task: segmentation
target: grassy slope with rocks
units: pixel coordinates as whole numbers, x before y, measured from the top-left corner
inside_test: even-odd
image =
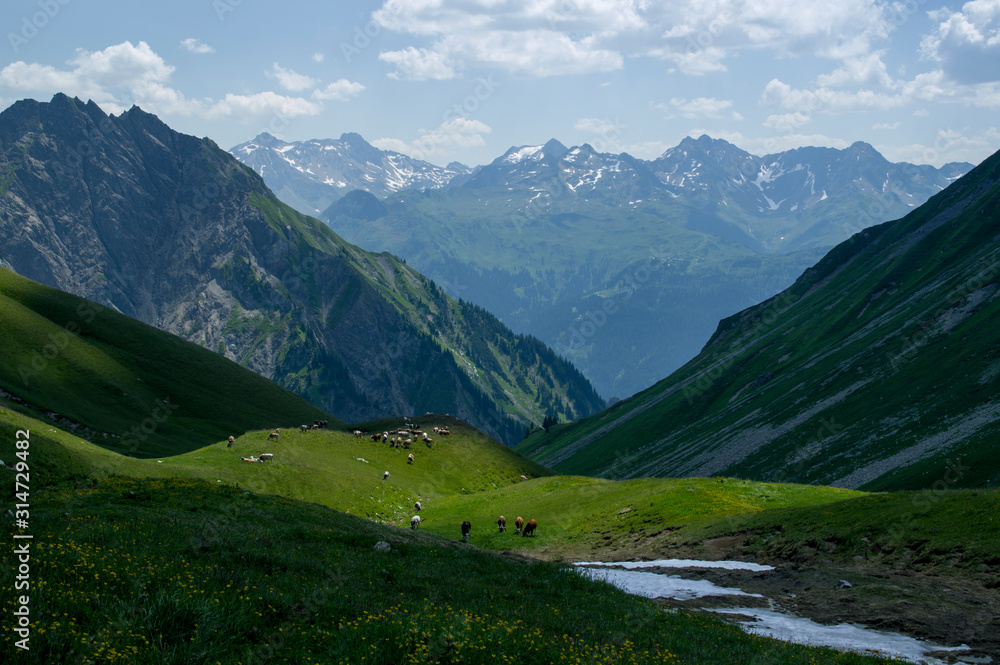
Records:
[[[94,442],[116,451],[139,456],[166,455],[192,450],[250,429],[295,425],[316,420],[330,420],[335,427],[339,421],[290,392],[219,355],[89,301],[27,280],[5,269],[0,269],[0,387],[23,402],[18,406],[47,420],[49,413]]]
[[[685,613],[665,614],[652,603],[566,572],[561,566],[481,550],[423,530],[416,532],[366,520],[313,503],[319,497],[364,512],[366,501],[331,487],[364,485],[346,462],[358,445],[393,471],[389,481],[410,489],[425,481],[407,476],[402,454],[344,432],[298,432],[274,445],[274,465],[240,464],[237,450],[207,448],[163,461],[126,458],[6,408],[0,412],[0,437],[12,443],[15,429],[31,430],[30,464],[37,481],[32,488],[31,651],[16,653],[12,638],[0,644],[4,658],[29,663],[358,662],[693,663],[879,663],[887,660],[781,643],[751,636],[717,619]],[[420,473],[442,481],[433,491],[458,496],[532,486],[512,480],[509,471],[536,469],[496,443],[485,445],[455,425],[451,440],[420,451]],[[246,434],[237,445],[255,451],[267,445],[264,432]],[[478,468],[468,458],[450,468],[441,457],[461,458],[460,450],[477,451]],[[373,545],[382,539],[392,545],[389,553],[374,554]],[[2,584],[13,585],[13,566],[3,566]],[[7,615],[15,610],[12,593],[0,601]],[[248,489],[308,497],[304,502]],[[426,511],[432,524],[437,499],[431,496]],[[11,487],[14,472],[3,469],[0,478]],[[322,471],[327,474],[321,483],[304,482]],[[375,509],[378,519],[396,519]]]
[[[1000,155],[995,155],[903,219],[867,229],[834,249],[784,293],[723,321],[700,355],[665,380],[593,417],[529,437],[517,449],[557,471],[609,477],[717,475],[835,485],[874,490],[994,486],[1000,483],[998,459],[1000,388],[996,347],[1000,302],[1000,238],[996,233],[1000,195]]]
[[[684,613],[667,614],[652,604],[546,563],[511,560],[429,534],[392,528],[314,505],[194,481],[111,479],[53,486],[36,493],[31,597],[34,621],[29,652],[17,652],[10,637],[0,645],[4,660],[32,663],[322,662],[327,663],[579,663],[885,663],[891,661],[756,638],[716,619]],[[8,617],[14,610],[13,593],[0,602]],[[13,567],[3,566],[3,585],[12,584]],[[388,553],[372,552],[378,540],[392,545]]]
[[[0,113],[0,170],[15,175],[0,200],[0,230],[5,239],[2,260],[19,274],[89,299],[216,351],[272,380],[341,419],[360,420],[394,414],[441,412],[455,413],[508,444],[521,440],[526,426],[552,412],[568,421],[599,410],[605,403],[576,369],[536,340],[513,334],[492,316],[449,298],[441,289],[393,255],[369,253],[346,242],[325,225],[280,203],[258,175],[209,140],[180,134],[136,106],[118,116],[108,116],[96,105],[58,94],[47,104],[24,99]]]

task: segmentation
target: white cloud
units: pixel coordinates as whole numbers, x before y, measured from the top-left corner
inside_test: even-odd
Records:
[[[605,120],[597,118],[581,118],[573,125],[576,130],[588,132],[596,134],[621,133],[623,127],[620,122]]]
[[[895,130],[900,128],[901,122],[897,121],[892,123],[876,123],[871,127],[875,130]]]
[[[0,70],[0,87],[21,93],[50,94],[61,92],[84,99],[91,99],[106,109],[115,112],[149,95],[165,97],[165,85],[174,70],[144,42],[134,45],[127,41],[95,53],[80,49],[68,63],[72,69],[60,70],[52,66],[20,61],[12,63]],[[174,96],[174,103],[183,98],[178,94]]]
[[[858,57],[847,58],[841,67],[829,74],[824,74],[817,77],[815,82],[822,87],[842,87],[850,85],[862,85],[890,87],[894,84],[882,59],[885,51],[877,51]]]
[[[286,118],[319,114],[323,106],[302,98],[285,96],[271,91],[259,93],[248,95],[227,94],[223,99],[210,105],[204,115],[212,119],[244,119],[269,115],[274,115]]]
[[[455,158],[458,151],[467,148],[477,148],[486,145],[482,135],[492,132],[492,128],[477,120],[471,120],[461,116],[442,123],[436,128],[429,130],[423,129],[419,130],[419,137],[410,143],[394,138],[382,138],[372,141],[372,145],[384,150],[392,150],[406,154],[414,158],[429,161],[449,161]]]
[[[961,83],[979,83],[1000,81],[1000,69],[996,66],[1000,58],[1000,0],[974,0],[965,3],[960,11],[952,11],[946,8],[928,13],[932,19],[939,22],[935,32],[924,36],[921,43],[921,52],[925,58],[939,62],[947,74],[954,80]]]
[[[45,92],[70,91],[66,94],[79,94],[81,79],[72,72],[60,71],[51,66],[17,61],[0,70],[0,86],[13,91],[22,92]],[[89,97],[94,95],[83,95]]]
[[[979,107],[990,108],[1000,108],[1000,86],[992,85],[987,86],[981,86],[976,89],[974,98],[971,101],[972,105]]]
[[[384,53],[397,68],[392,75],[413,78],[450,78],[473,66],[496,66],[533,77],[619,70],[626,55],[655,57],[670,61],[677,70],[691,75],[724,70],[727,57],[743,49],[768,49],[783,57],[808,55],[839,59],[861,58],[886,41],[893,29],[893,7],[884,0],[810,0],[799,3],[783,3],[770,0],[689,0],[659,4],[644,0],[532,0],[520,3],[507,0],[387,0],[371,16],[380,27],[418,37],[426,43]]]
[[[134,45],[127,41],[96,52],[79,50],[68,63],[69,69],[61,70],[51,66],[19,61],[0,69],[0,90],[39,95],[59,92],[92,100],[109,113],[119,113],[135,103],[150,113],[163,114],[194,115],[210,119],[227,119],[237,121],[250,121],[268,116],[294,117],[319,114],[323,105],[302,98],[285,96],[270,91],[247,95],[229,94],[217,102],[210,99],[189,99],[168,84],[175,67],[169,65],[144,42]]]
[[[855,88],[844,90],[822,85],[812,88],[796,89],[778,79],[772,79],[765,87],[761,100],[764,105],[774,105],[810,117],[820,113],[830,114],[866,110],[891,110],[928,102],[943,101],[954,98],[958,95],[958,91],[946,85],[941,69],[920,74],[908,81],[888,79],[879,89]],[[826,77],[826,81],[837,80],[848,82],[848,78],[835,73]]]
[[[413,80],[440,80],[454,78],[457,74],[446,56],[437,52],[421,48],[408,47],[398,51],[381,52],[378,57],[380,61],[386,62],[396,67],[396,71],[388,75],[393,78],[405,78]]]
[[[812,120],[811,116],[801,112],[796,111],[791,113],[783,114],[776,114],[768,116],[763,124],[767,127],[781,131],[788,131],[795,130],[807,124]]]
[[[197,54],[207,54],[214,53],[215,49],[209,45],[205,44],[194,38],[188,38],[180,41],[180,47],[190,52]]]
[[[679,117],[691,119],[708,118],[722,118],[721,112],[731,107],[733,103],[731,100],[721,100],[714,98],[701,97],[693,99],[673,98],[666,104],[660,103],[652,105],[654,109],[666,111],[668,119]]]
[[[304,90],[314,86],[320,82],[318,80],[308,76],[300,74],[290,69],[282,68],[276,61],[271,70],[266,72],[268,77],[275,78],[281,87],[287,90],[295,92]]]
[[[313,61],[319,63],[323,63],[325,58],[325,55],[321,52],[316,52],[311,56]]]
[[[340,79],[330,83],[323,88],[314,90],[312,96],[314,99],[325,100],[346,101],[360,94],[366,87],[362,84],[344,79]]]
[[[934,141],[928,145],[917,143],[901,146],[878,146],[879,151],[892,161],[920,164],[930,164],[938,167],[949,162],[964,161],[977,164],[995,152],[1000,142],[1000,132],[995,126],[977,134],[971,134],[949,129],[940,130],[935,134]]]

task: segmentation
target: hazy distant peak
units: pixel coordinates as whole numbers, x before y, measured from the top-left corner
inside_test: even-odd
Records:
[[[547,156],[551,156],[556,158],[560,158],[567,153],[569,149],[555,138],[551,139],[542,146],[542,153]]]

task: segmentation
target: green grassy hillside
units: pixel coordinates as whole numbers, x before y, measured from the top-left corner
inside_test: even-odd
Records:
[[[1000,320],[1000,239],[996,234],[1000,193],[1000,155],[995,155],[902,220],[867,229],[836,248],[781,295],[722,321],[701,354],[665,380],[593,417],[531,436],[516,449],[559,472],[618,478],[650,476],[730,475],[762,481],[803,482],[875,490],[998,486],[1000,482],[1000,420],[1000,363],[996,352]]]
[[[47,423],[2,407],[0,417],[1,458],[13,464],[15,430],[30,430],[32,569],[33,650],[24,662],[119,662],[142,663],[235,662],[325,662],[738,663],[889,662],[755,638],[717,620],[683,613],[665,614],[653,604],[569,574],[556,565],[522,559],[522,553],[559,561],[697,553],[710,540],[738,533],[742,556],[770,562],[805,560],[825,543],[838,542],[837,555],[846,560],[876,552],[886,565],[914,565],[915,553],[931,556],[941,572],[997,576],[1000,530],[990,527],[1000,496],[996,491],[871,495],[848,490],[720,479],[614,481],[555,476],[471,428],[440,415],[417,419],[420,428],[448,425],[452,434],[412,448],[416,463],[406,464],[406,454],[345,431],[286,431],[274,442],[262,431],[247,432],[230,448],[223,442],[165,459],[133,459],[97,446]],[[539,536],[528,540],[512,534],[516,514],[539,520]],[[423,501],[423,523],[417,533],[405,528],[414,500]],[[460,522],[468,518],[474,525],[471,546],[458,543]],[[273,451],[274,462],[248,465],[238,458]],[[494,519],[503,511],[512,531],[495,534]],[[389,420],[362,425],[367,430],[388,430],[402,423]],[[392,543],[392,553],[378,556],[371,550],[378,539]],[[12,488],[14,471],[1,469],[0,480]],[[0,583],[11,584],[12,567],[4,567]],[[14,650],[9,639],[0,646],[6,660]],[[2,611],[13,612],[14,600],[5,597]]]
[[[248,430],[329,420],[334,426],[340,422],[290,392],[219,355],[83,299],[27,280],[8,270],[0,268],[0,387],[27,403],[10,403],[44,419],[50,414],[101,446],[133,456],[169,455],[192,450]]]
[[[893,661],[788,644],[752,636],[717,619],[683,613],[665,613],[650,601],[633,597],[550,564],[504,558],[430,534],[392,528],[314,505],[196,481],[115,479],[58,485],[36,493],[33,501],[30,606],[32,620],[27,652],[17,649],[11,636],[0,643],[3,662],[40,663],[405,663],[731,663],[735,664],[886,663]],[[8,618],[18,607],[13,592],[0,599],[0,608]],[[15,568],[3,565],[0,583],[11,589]],[[379,540],[390,544],[390,552],[373,551]]]

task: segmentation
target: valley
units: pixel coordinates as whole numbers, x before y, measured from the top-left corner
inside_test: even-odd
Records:
[[[30,541],[30,594],[0,598],[6,616],[30,606],[30,653],[9,640],[0,644],[3,662],[187,662],[884,663],[901,661],[839,641],[836,648],[769,639],[746,630],[752,613],[786,612],[824,624],[857,623],[940,646],[907,661],[986,663],[1000,659],[1000,498],[996,436],[997,201],[1000,197],[1000,154],[958,177],[961,165],[908,173],[934,195],[883,186],[910,213],[836,240],[838,226],[872,203],[870,177],[830,216],[819,215],[835,187],[821,179],[816,157],[886,167],[870,146],[756,157],[709,137],[688,140],[653,163],[557,143],[514,148],[487,167],[437,170],[389,159],[354,134],[311,146],[312,156],[368,149],[369,160],[353,160],[351,178],[396,173],[396,190],[346,193],[329,204],[330,226],[281,202],[257,173],[209,140],[180,134],[138,107],[110,116],[93,103],[58,94],[47,104],[24,99],[0,113],[0,167],[9,173],[0,202],[0,483],[32,488],[9,496],[8,539]],[[673,575],[742,591],[693,600],[664,593],[643,599],[584,576],[575,563],[652,561],[669,558],[756,563],[757,571],[652,568],[662,581]],[[576,368],[580,349],[598,346],[606,333],[620,341],[603,347],[619,379],[639,365],[657,380],[631,397],[608,404],[592,381]],[[457,287],[477,283],[524,314],[547,312],[573,348],[514,331]],[[685,307],[699,310],[715,331],[697,355],[671,374],[650,358],[695,342],[663,323]],[[707,172],[709,155],[734,184],[710,220],[698,199],[713,187],[679,188]],[[368,247],[379,236],[457,270],[440,285],[395,251]],[[331,229],[339,219],[372,235],[357,246]],[[300,147],[259,135],[257,142],[298,160]],[[731,210],[756,208],[770,223],[747,227]],[[781,212],[815,215],[807,231],[777,216]],[[511,532],[516,517],[538,523],[531,538]],[[508,191],[511,208],[496,213],[489,192]],[[564,189],[533,190],[544,170]],[[5,565],[1,587],[14,588],[17,570]],[[412,438],[407,448],[386,444],[382,434]],[[456,248],[483,263],[458,267]],[[511,214],[537,198],[552,205]]]
[[[352,243],[400,256],[441,285],[451,296],[471,301],[498,315],[510,328],[536,336],[578,366],[604,398],[624,398],[643,390],[692,359],[710,337],[718,321],[779,293],[834,246],[867,227],[905,215],[973,167],[956,163],[937,168],[889,162],[870,145],[858,142],[845,149],[804,148],[757,157],[722,139],[688,137],[652,161],[600,151],[587,144],[570,148],[554,139],[537,146],[514,146],[488,164],[470,170],[440,169],[370,145],[357,135],[337,140],[285,142],[266,134],[231,149],[232,154],[259,173],[274,190],[287,193],[289,203],[323,188],[332,202],[323,210],[299,208],[325,222]],[[366,174],[347,185],[343,175],[330,176],[361,170]]]

